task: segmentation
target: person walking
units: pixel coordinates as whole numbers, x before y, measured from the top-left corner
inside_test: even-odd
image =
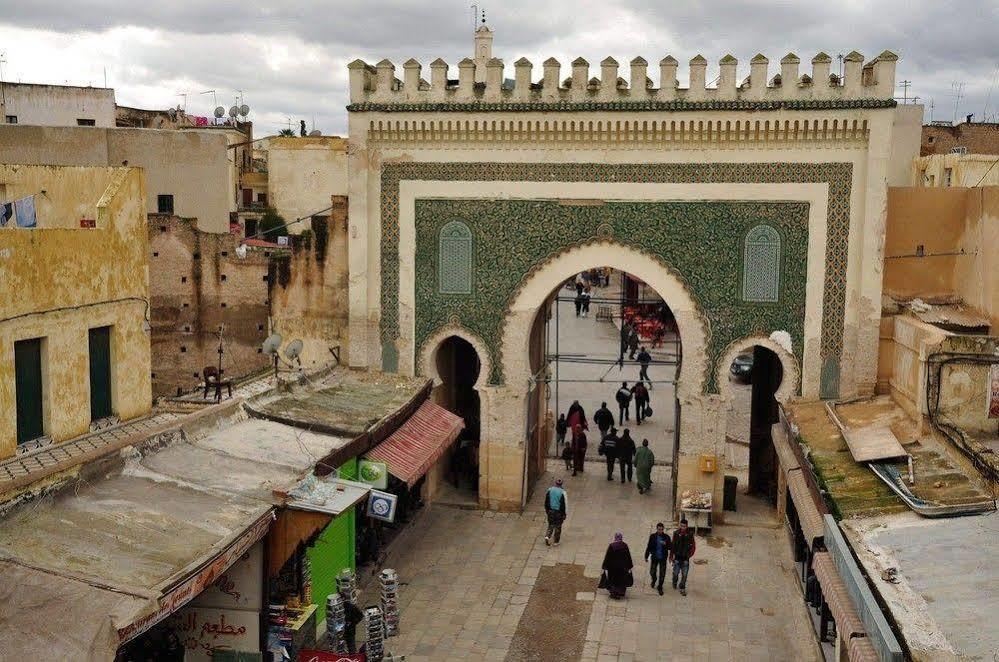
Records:
[[[619,407],[619,425],[623,425],[626,420],[630,420],[630,405],[632,398],[632,391],[628,386],[627,382],[622,382],[622,386],[616,393],[615,398]]]
[[[585,430],[589,429],[585,412],[578,400],[574,400],[570,406],[566,417],[569,430],[574,430],[577,425],[579,425]]]
[[[648,371],[649,366],[652,360],[652,356],[648,351],[645,346],[642,346],[637,356],[637,359],[640,365],[639,381],[648,381],[651,388],[651,379],[649,378]]]
[[[565,439],[568,429],[568,423],[564,414],[560,414],[559,418],[556,424],[556,452],[565,443]]]
[[[648,390],[643,382],[639,381],[632,388],[632,393],[634,398],[636,414],[636,419],[637,425],[641,425],[642,421],[646,418],[645,413],[650,401],[650,395]]]
[[[585,456],[588,444],[587,439],[582,426],[578,425],[573,428],[572,452],[573,464],[572,468],[573,476],[584,472]]]
[[[568,471],[572,470],[573,464],[573,445],[570,443],[566,443],[562,451],[561,457],[565,463],[566,469]]]
[[[567,500],[562,479],[558,478],[552,487],[548,488],[545,495],[545,509],[548,524],[545,539],[546,546],[554,545],[559,546],[562,526],[567,516]]]
[[[633,331],[633,327],[629,321],[624,321],[620,331],[620,354],[622,358],[626,352],[629,345],[630,338]]]
[[[576,317],[580,317],[582,309],[584,298],[584,294],[582,289],[577,285],[577,293],[574,299],[575,313]]]
[[[635,360],[637,351],[639,347],[639,336],[636,330],[633,327],[629,336],[628,340],[629,360]]]
[[[608,589],[611,599],[621,599],[625,597],[627,589],[634,584],[632,572],[633,564],[629,546],[624,542],[622,533],[615,533],[613,542],[608,545],[602,565],[603,575],[600,586]]]
[[[591,287],[588,285],[584,290],[582,294],[582,317],[587,318],[589,313],[591,297],[592,297],[591,291]]]
[[[614,421],[613,413],[607,408],[607,402],[602,402],[600,407],[594,414],[593,418],[601,434],[602,439],[606,436],[609,430],[613,427]]]
[[[633,463],[636,450],[636,446],[634,441],[630,434],[630,430],[626,429],[617,444],[617,456],[620,468],[620,481],[624,484],[626,475],[629,483],[633,480]]]
[[[651,472],[655,459],[654,454],[649,447],[649,439],[643,439],[642,446],[637,449],[634,462],[637,476],[637,486],[640,494],[643,494],[651,489]]]
[[[684,517],[680,522],[679,528],[673,533],[670,557],[673,565],[672,574],[672,587],[675,589],[679,588],[681,595],[686,596],[686,585],[689,572],[690,560],[696,551],[696,544],[693,532],[688,526],[688,521]]]
[[[607,480],[612,482],[615,461],[617,457],[619,439],[616,432],[616,428],[612,427],[610,431],[601,441],[598,447],[598,454],[605,457],[607,469]]]
[[[664,524],[660,522],[656,526],[656,531],[650,535],[644,555],[645,560],[650,563],[651,587],[657,588],[659,595],[663,596],[663,586],[667,572],[668,560],[671,547],[671,541],[669,536],[665,531]]]

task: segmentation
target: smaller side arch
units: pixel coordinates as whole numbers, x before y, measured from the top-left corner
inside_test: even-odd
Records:
[[[417,365],[418,373],[433,380],[435,387],[442,383],[437,367],[437,355],[440,348],[447,339],[453,336],[459,337],[471,344],[478,355],[480,363],[480,370],[474,388],[480,391],[488,384],[489,377],[492,373],[493,363],[491,355],[485,342],[477,335],[462,326],[455,324],[450,324],[440,328],[427,338],[420,350],[419,360]]]
[[[716,382],[719,386],[719,392],[726,407],[732,402],[733,395],[731,382],[728,378],[728,369],[737,356],[757,345],[764,347],[774,352],[781,362],[783,374],[781,383],[773,397],[782,404],[789,402],[799,390],[801,378],[801,369],[795,356],[779,343],[767,336],[758,335],[744,337],[729,344],[716,368]]]

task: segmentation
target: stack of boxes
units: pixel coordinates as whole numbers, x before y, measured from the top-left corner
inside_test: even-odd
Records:
[[[358,592],[356,581],[356,577],[353,571],[347,568],[340,572],[336,579],[337,591],[343,598],[347,602],[357,604]]]
[[[338,593],[331,593],[327,599],[327,609],[326,613],[327,625],[327,635],[330,642],[330,646],[334,652],[343,653],[348,653],[345,637],[346,619],[344,598]]]
[[[382,662],[384,655],[384,631],[385,625],[383,621],[382,612],[378,607],[369,607],[364,612],[367,624],[367,639],[365,651],[369,662]]]
[[[379,576],[380,587],[381,609],[383,615],[385,628],[385,637],[397,636],[399,632],[398,582],[397,572],[392,569],[384,569]]]

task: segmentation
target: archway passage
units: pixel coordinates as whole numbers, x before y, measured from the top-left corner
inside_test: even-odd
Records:
[[[784,368],[779,356],[772,349],[759,345],[753,345],[746,348],[736,356],[729,367],[730,395],[726,436],[728,465],[727,473],[737,478],[744,487],[739,492],[775,504],[777,495],[777,458],[772,437],[772,425],[778,421],[778,403],[776,395],[784,379]],[[728,510],[735,504],[725,503]],[[753,507],[751,500],[744,505]]]
[[[538,402],[546,407],[549,419],[546,430],[530,435],[531,447],[528,456],[528,483],[534,479],[533,467],[541,462],[539,456],[548,456],[553,471],[571,473],[563,457],[565,447],[572,449],[573,431],[568,423],[563,427],[559,419],[580,406],[587,422],[584,471],[606,472],[608,454],[600,455],[601,441],[607,436],[624,437],[625,431],[637,447],[647,438],[657,464],[673,464],[676,447],[676,387],[681,357],[679,332],[670,305],[649,285],[626,272],[597,265],[570,277],[546,299],[535,320],[530,339],[530,365],[536,380],[546,387],[544,394],[532,391],[529,409]],[[624,481],[636,480],[629,457],[625,464]],[[605,405],[611,416],[598,423],[593,417]],[[622,481],[620,457],[613,468],[614,481]],[[657,486],[664,496],[672,490],[671,484]]]
[[[456,336],[451,336],[442,342],[436,353],[436,368],[442,383],[435,389],[435,400],[443,407],[463,418],[465,427],[455,444],[449,452],[446,475],[447,486],[443,489],[457,492],[443,496],[443,500],[454,499],[461,501],[464,497],[477,504],[477,497],[479,473],[479,460],[478,455],[481,427],[479,394],[475,387],[481,368],[481,362],[475,349],[466,339]]]

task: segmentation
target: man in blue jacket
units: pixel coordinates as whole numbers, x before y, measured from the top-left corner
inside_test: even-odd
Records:
[[[656,526],[656,532],[650,535],[648,541],[644,556],[645,560],[650,563],[651,587],[657,587],[659,595],[663,596],[663,585],[667,573],[668,561],[671,549],[671,540],[669,534],[665,533],[664,524],[660,522]]]
[[[555,547],[559,545],[562,525],[567,515],[567,501],[562,479],[557,479],[554,485],[546,491],[544,504],[548,522],[545,543],[549,546],[554,542]]]

